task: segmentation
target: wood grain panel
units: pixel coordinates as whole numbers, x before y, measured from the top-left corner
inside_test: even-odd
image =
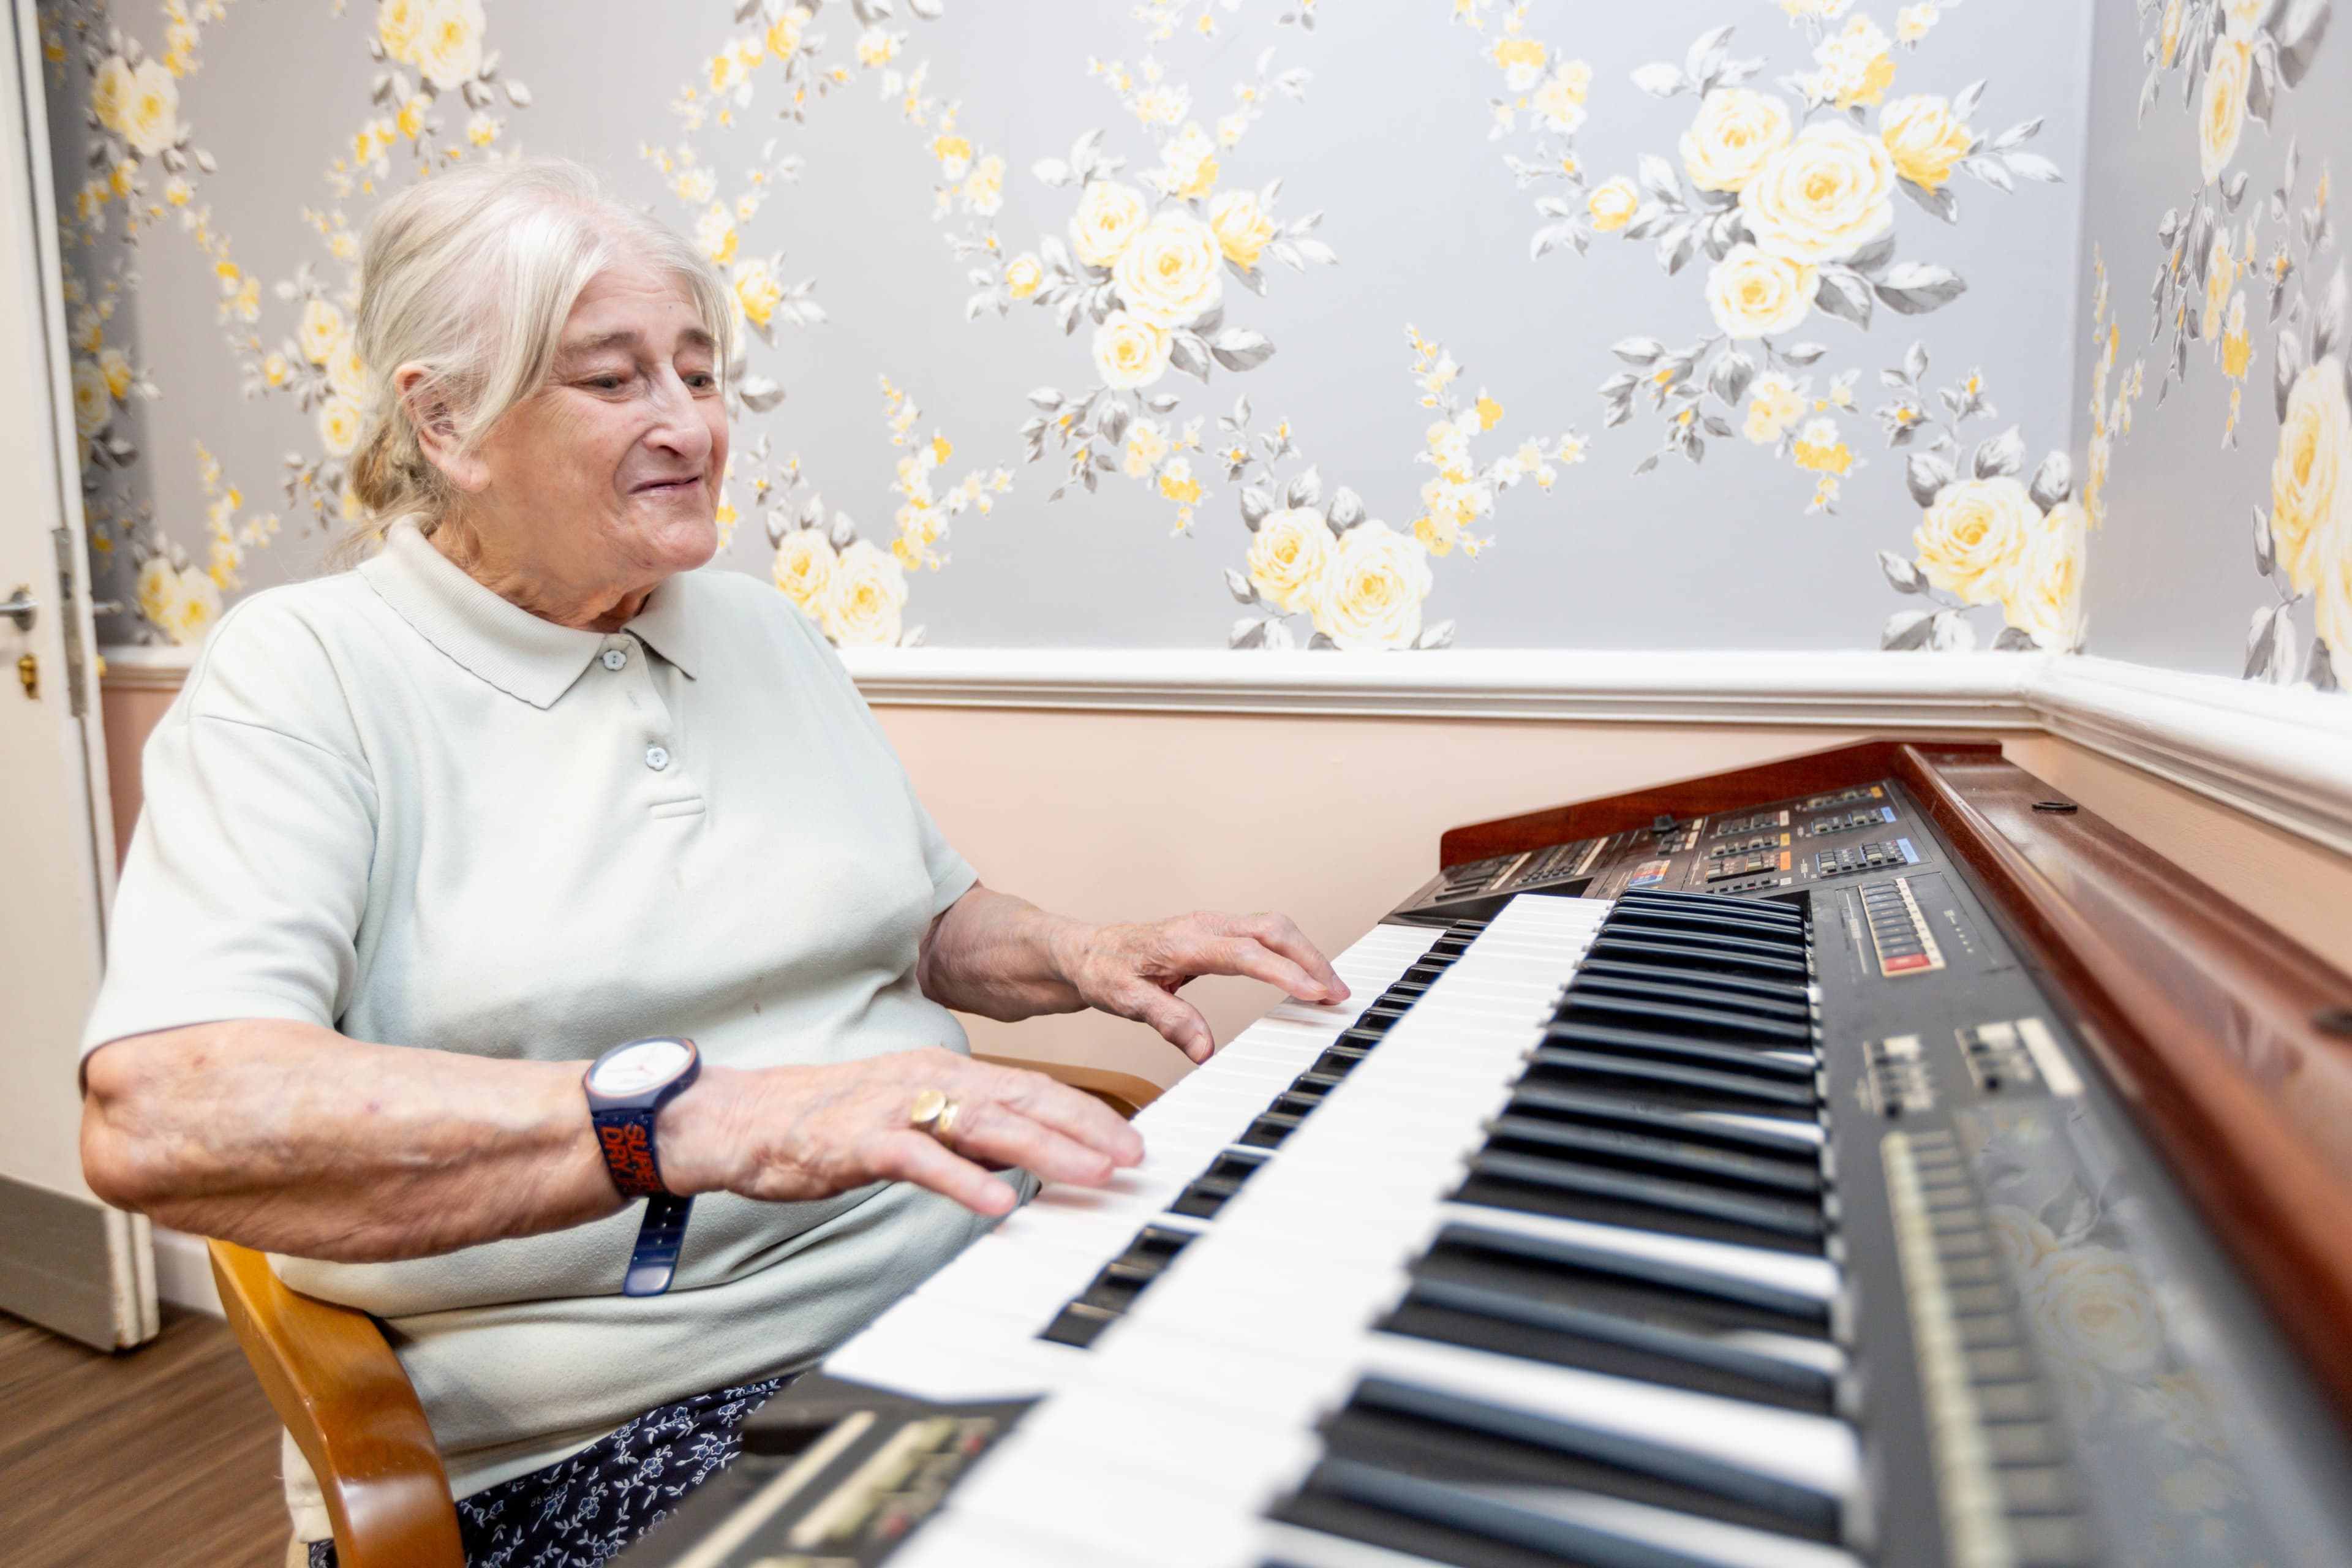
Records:
[[[96,1352],[18,1321],[0,1316],[0,1558],[15,1568],[89,1568],[135,1563],[142,1568],[280,1568],[289,1533],[279,1478],[279,1427],[227,1328],[216,1320],[166,1309],[161,1336],[134,1352]]]
[[[1898,742],[1874,740],[1501,819],[1456,827],[1443,834],[1438,851],[1442,867],[1649,826],[1661,814],[1685,818],[1775,800],[1812,795],[1882,779],[1895,773]],[[1998,742],[1945,742],[1939,749],[1952,754],[1999,758]]]

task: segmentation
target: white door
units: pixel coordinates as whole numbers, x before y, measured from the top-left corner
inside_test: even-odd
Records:
[[[6,0],[9,51],[0,77],[0,1101],[9,1135],[0,1138],[0,1309],[104,1349],[137,1343],[157,1332],[152,1258],[146,1221],[100,1205],[82,1181],[79,1160],[78,1036],[98,984],[113,858],[79,479],[79,437],[73,428],[34,0]]]

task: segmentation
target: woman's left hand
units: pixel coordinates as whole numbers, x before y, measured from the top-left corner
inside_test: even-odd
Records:
[[[1296,999],[1318,1004],[1342,1001],[1350,994],[1320,952],[1284,915],[1195,912],[1154,922],[1089,925],[1070,922],[1055,931],[1051,950],[1061,976],[1086,1005],[1149,1024],[1195,1063],[1206,1061],[1216,1047],[1213,1033],[1199,1010],[1173,993],[1193,979],[1211,974],[1242,975],[1274,984]]]

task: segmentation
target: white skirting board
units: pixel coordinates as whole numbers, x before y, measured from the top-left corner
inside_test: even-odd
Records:
[[[152,1231],[156,1294],[161,1300],[218,1318],[224,1315],[204,1238],[156,1226]]]
[[[1129,649],[846,648],[844,662],[873,704],[1188,713],[1444,719],[2056,734],[2341,852],[2352,855],[2352,696],[2286,689],[2094,658],[2040,653],[1929,654],[1864,651],[1450,651],[1387,655]],[[193,649],[108,647],[106,685],[116,689],[174,689],[192,661]]]

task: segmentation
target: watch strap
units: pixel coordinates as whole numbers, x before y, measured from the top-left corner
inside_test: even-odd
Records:
[[[625,1278],[623,1294],[631,1298],[664,1294],[672,1281],[694,1199],[659,1192],[649,1198]]]
[[[592,1119],[605,1163],[617,1187],[627,1197],[667,1195],[654,1151],[654,1122],[658,1110],[647,1108],[611,1108],[593,1110]]]

